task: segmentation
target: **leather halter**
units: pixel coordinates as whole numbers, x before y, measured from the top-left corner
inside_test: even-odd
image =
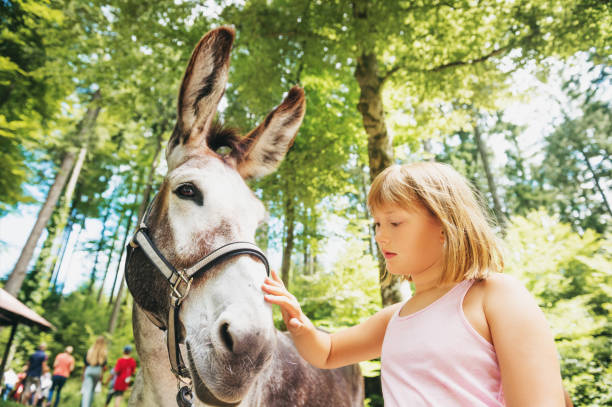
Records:
[[[189,370],[184,363],[179,346],[179,340],[176,329],[179,321],[178,317],[180,306],[189,292],[193,278],[197,274],[205,272],[214,266],[231,257],[243,254],[249,254],[257,257],[264,263],[268,277],[271,273],[268,261],[264,253],[253,243],[240,241],[232,242],[215,249],[189,268],[178,271],[163,255],[158,249],[150,237],[147,222],[149,214],[157,196],[155,196],[147,208],[140,224],[126,248],[125,275],[127,276],[131,256],[135,250],[141,249],[149,261],[164,277],[168,282],[172,290],[170,297],[171,302],[167,326],[167,346],[172,373],[176,376],[179,382],[184,382],[183,378],[190,378]],[[192,394],[191,385],[179,389],[177,396],[177,401],[180,407],[192,405],[190,399]],[[234,406],[239,403],[228,403],[218,399],[210,393],[212,400],[206,400],[206,402],[220,406]],[[162,324],[145,313],[152,323],[162,330],[166,329]]]

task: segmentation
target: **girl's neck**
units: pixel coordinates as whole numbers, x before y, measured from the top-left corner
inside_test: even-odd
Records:
[[[439,282],[443,273],[442,263],[438,261],[430,266],[430,267],[415,275],[412,275],[412,281],[414,285],[415,289],[413,296],[441,287],[449,285],[446,283],[440,284]]]

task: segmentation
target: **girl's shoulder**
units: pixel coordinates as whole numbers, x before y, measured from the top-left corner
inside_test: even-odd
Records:
[[[473,286],[477,287],[483,290],[486,295],[498,295],[504,292],[513,292],[526,290],[524,285],[515,277],[508,274],[497,272],[492,272],[484,279],[474,281]]]
[[[511,313],[523,311],[537,305],[535,299],[522,282],[515,277],[504,273],[493,272],[485,279],[475,281],[473,285],[476,289],[482,293],[483,305],[487,319],[498,317]]]

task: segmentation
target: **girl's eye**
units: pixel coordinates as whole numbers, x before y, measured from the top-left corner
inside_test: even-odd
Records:
[[[189,184],[183,184],[178,187],[176,191],[177,192],[179,196],[189,198],[195,196],[195,189],[193,185]]]
[[[402,223],[400,222],[391,222],[391,225],[395,227],[400,225]]]
[[[380,226],[380,223],[376,222],[375,221],[374,226],[376,228]]]

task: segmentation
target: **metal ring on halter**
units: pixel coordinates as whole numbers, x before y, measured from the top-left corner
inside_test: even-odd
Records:
[[[179,305],[181,304],[183,300],[189,293],[193,278],[188,276],[182,271],[176,271],[179,277],[174,284],[171,285],[173,292],[170,297]],[[186,287],[184,293],[180,293],[179,287],[183,282]]]
[[[187,382],[184,378],[190,378],[189,371],[183,360],[179,346],[179,339],[176,329],[179,323],[178,315],[181,304],[189,292],[194,276],[204,272],[228,258],[244,254],[253,255],[261,260],[265,267],[267,275],[271,275],[268,261],[264,253],[255,244],[248,242],[231,242],[214,250],[188,269],[178,270],[166,259],[153,242],[148,232],[147,222],[149,214],[157,196],[155,196],[147,208],[140,225],[127,246],[127,251],[125,265],[125,276],[127,276],[131,257],[134,251],[140,248],[150,262],[167,280],[171,288],[171,306],[169,312],[167,324],[167,349],[172,373],[177,377],[177,402],[180,407],[191,407],[193,394],[191,382]],[[237,405],[226,403],[211,395],[212,400],[206,400],[207,404],[224,405]],[[153,324],[163,329],[157,321],[152,320],[150,316],[146,314]],[[185,285],[184,292],[181,292],[181,285]],[[185,384],[181,388],[181,382]]]

